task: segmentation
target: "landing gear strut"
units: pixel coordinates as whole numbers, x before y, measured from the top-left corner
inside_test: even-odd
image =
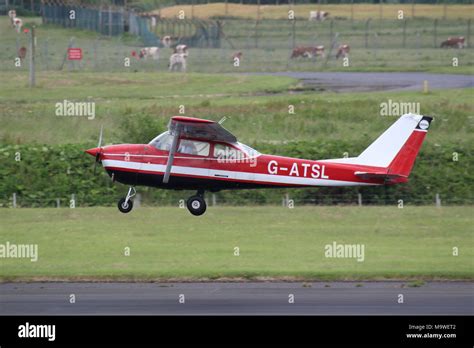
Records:
[[[131,199],[136,193],[136,191],[134,187],[130,187],[129,189],[126,197],[120,199],[118,203],[118,209],[123,213],[127,213],[131,211],[133,207],[133,202]]]
[[[204,199],[204,191],[198,191],[196,195],[189,197],[187,201],[187,207],[191,214],[198,216],[203,215],[206,210],[206,203]]]

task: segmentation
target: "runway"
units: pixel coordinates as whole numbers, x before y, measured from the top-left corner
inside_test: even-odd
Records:
[[[249,73],[255,75],[263,75],[286,76],[298,79],[305,88],[310,88],[316,90],[338,92],[364,92],[389,90],[398,91],[422,91],[424,86],[424,81],[427,81],[430,89],[442,89],[465,88],[474,87],[474,77],[469,75],[445,74],[440,74],[413,72],[274,72],[270,73]]]
[[[189,283],[8,283],[0,284],[0,315],[7,315],[212,315],[474,315],[474,282],[429,282],[415,288],[404,282],[318,282],[304,283],[299,282]],[[75,298],[75,303],[70,303],[72,293]],[[403,303],[399,303],[401,298],[403,295]]]

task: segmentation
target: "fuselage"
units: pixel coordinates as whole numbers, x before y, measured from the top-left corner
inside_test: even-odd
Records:
[[[311,160],[280,156],[261,154],[243,144],[237,143],[233,144],[229,143],[197,140],[188,138],[179,140],[182,144],[174,156],[169,183],[163,183],[163,177],[170,152],[152,142],[148,144],[124,144],[107,146],[88,150],[89,154],[95,156],[100,149],[99,159],[112,180],[131,186],[141,185],[167,189],[181,189],[215,191],[227,189],[270,188],[328,186],[347,186],[380,185],[384,184],[384,180],[379,178],[364,179],[353,174],[359,171],[374,172],[386,170],[384,168],[331,162],[331,160]],[[193,141],[199,145],[199,150],[195,147],[192,151],[186,148],[186,144],[193,145]]]

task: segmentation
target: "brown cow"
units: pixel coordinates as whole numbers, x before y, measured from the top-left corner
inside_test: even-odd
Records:
[[[450,37],[446,40],[442,42],[440,47],[443,48],[464,48],[465,46],[465,38],[461,36],[462,37]]]
[[[318,56],[320,56],[324,58],[325,54],[325,50],[324,46],[320,45],[315,47],[306,46],[302,46],[294,48],[292,52],[291,59],[300,57],[307,58],[312,58]]]
[[[25,59],[27,51],[28,50],[24,47],[20,47],[22,48],[19,48],[18,52],[18,56],[21,60]]]
[[[237,58],[240,61],[242,59],[243,53],[240,51],[233,53],[231,57],[233,63]]]
[[[347,44],[343,44],[345,45],[340,45],[337,52],[336,57],[337,60],[340,57],[344,58],[348,57],[348,55],[350,51],[350,46]]]

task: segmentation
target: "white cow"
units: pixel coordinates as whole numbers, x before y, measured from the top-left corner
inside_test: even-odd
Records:
[[[173,53],[179,53],[188,54],[188,49],[187,45],[181,44],[179,45],[177,45],[174,50]]]
[[[329,12],[323,11],[310,11],[309,21],[323,21],[329,16]]]
[[[146,60],[147,58],[151,58],[154,60],[158,60],[159,58],[159,47],[144,47],[146,48],[142,48],[139,53],[139,58],[142,59],[142,58]]]
[[[12,26],[14,26],[14,22],[13,21],[15,17],[16,19],[16,11],[14,10],[9,10],[8,13],[8,15],[10,19]]]
[[[23,24],[22,19],[21,19],[17,17],[13,19],[13,23],[15,28],[18,34],[19,32],[20,34],[21,30]]]
[[[168,35],[164,36],[161,40],[161,42],[165,48],[170,48],[172,43],[172,41],[171,36]]]
[[[169,66],[169,70],[172,71],[178,71],[185,72],[187,67],[186,61],[188,56],[188,54],[184,53],[175,53],[170,56]]]

